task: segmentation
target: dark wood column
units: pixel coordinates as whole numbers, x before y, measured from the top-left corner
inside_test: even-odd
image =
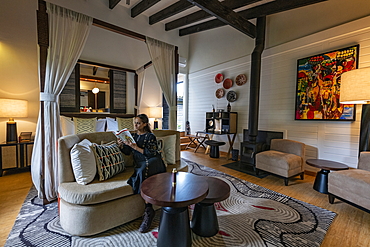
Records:
[[[39,59],[39,73],[40,92],[44,92],[45,83],[46,65],[49,43],[48,15],[46,11],[46,2],[42,0],[38,0],[37,21],[37,29],[39,50],[40,54]],[[45,188],[45,182],[44,178],[45,176],[44,172],[45,162],[45,150],[44,148],[45,144],[44,139],[45,141],[44,122],[44,102],[40,100],[40,114],[41,134],[40,132],[41,138],[41,150],[42,148],[41,162],[42,172],[41,170],[42,178],[40,182],[41,184],[41,191],[43,195],[43,204],[51,203],[46,199],[44,188]]]
[[[248,121],[249,137],[249,142],[256,142],[256,138],[258,133],[258,128],[259,106],[260,82],[261,71],[262,53],[264,49],[265,45],[265,36],[266,20],[266,16],[257,18],[257,30],[255,42],[255,48],[252,54],[251,68],[250,91],[249,119]]]

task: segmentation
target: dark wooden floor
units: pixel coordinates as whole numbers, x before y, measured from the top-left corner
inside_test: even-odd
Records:
[[[336,212],[338,215],[329,229],[322,245],[324,247],[335,247],[339,246],[348,247],[356,246],[361,247],[370,247],[370,214],[337,200],[335,204],[329,204],[327,196],[312,189],[314,177],[306,175],[304,180],[300,180],[299,177],[290,180],[289,186],[284,186],[283,179],[270,175],[262,179],[257,178],[222,166],[222,165],[233,161],[226,159],[225,154],[221,154],[221,157],[217,159],[212,158],[204,154],[204,149],[199,149],[196,154],[190,149],[181,152],[181,157],[212,168],[218,170],[278,192],[323,208]],[[7,237],[19,212],[21,206],[32,184],[31,177],[29,172],[23,172],[19,173],[5,173],[3,177],[0,177],[0,246],[4,245]]]

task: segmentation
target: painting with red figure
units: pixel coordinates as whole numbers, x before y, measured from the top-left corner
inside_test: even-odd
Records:
[[[339,104],[340,96],[341,75],[345,72],[358,68],[359,45],[352,46],[300,59],[297,62],[297,73],[295,119],[298,120],[334,120],[355,121],[355,105]]]

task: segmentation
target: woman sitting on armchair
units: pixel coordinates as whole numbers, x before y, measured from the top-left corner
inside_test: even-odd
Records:
[[[128,141],[123,141],[118,137],[118,142],[123,153],[127,155],[132,152],[133,154],[135,169],[133,175],[129,179],[127,183],[132,186],[134,194],[139,194],[141,189],[141,184],[146,178],[159,173],[166,172],[166,167],[159,152],[156,137],[151,131],[147,115],[141,114],[134,118],[134,127],[137,132],[132,135],[136,143]],[[142,223],[139,229],[139,231],[143,233],[148,231],[149,229],[155,214],[152,204],[146,202],[145,210]]]

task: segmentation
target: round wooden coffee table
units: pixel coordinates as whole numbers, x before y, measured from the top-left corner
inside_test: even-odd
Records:
[[[144,200],[155,205],[162,206],[162,212],[157,241],[157,246],[164,247],[173,246],[186,247],[190,247],[192,243],[191,238],[191,233],[189,219],[188,206],[199,202],[206,198],[208,191],[208,185],[207,181],[204,177],[184,172],[177,172],[176,177],[176,185],[173,187],[172,180],[172,173],[163,173],[157,174],[148,178],[142,183],[141,190],[141,195]]]
[[[205,177],[208,183],[209,191],[207,197],[203,200],[195,205],[195,206],[191,222],[191,227],[193,232],[198,235],[204,237],[209,237],[213,236],[219,232],[219,228],[216,211],[213,203],[222,201],[228,198],[230,194],[230,188],[228,184],[222,180],[217,178],[211,177]]]
[[[320,169],[322,170],[317,173],[313,188],[317,191],[326,194],[328,193],[328,175],[330,172],[330,170],[336,171],[337,170],[346,170],[350,168],[345,164],[328,160],[320,159],[309,159],[305,162],[309,165]]]

